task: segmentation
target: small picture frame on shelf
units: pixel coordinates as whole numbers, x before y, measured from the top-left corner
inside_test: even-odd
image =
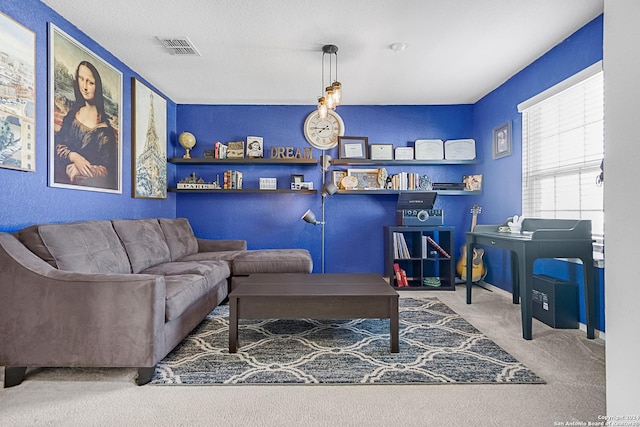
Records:
[[[467,175],[463,176],[463,181],[465,185],[464,191],[482,191],[482,174],[477,174],[475,175]]]
[[[355,189],[363,190],[372,189],[380,189],[381,187],[378,179],[379,173],[379,169],[347,169],[347,176],[354,177],[357,179],[357,184],[352,188]]]
[[[419,139],[414,141],[415,155],[415,160],[444,160],[444,141],[441,139]]]
[[[332,181],[334,185],[340,189],[344,188],[341,184],[342,179],[346,176],[347,176],[347,171],[345,170],[333,170],[332,173]]]
[[[247,158],[264,158],[263,143],[263,138],[256,136],[247,136],[246,155]]]
[[[414,160],[414,148],[412,147],[398,147],[396,148],[395,149],[395,159],[398,160]]]
[[[498,159],[504,157],[510,156],[512,153],[512,138],[511,121],[509,121],[493,129],[493,159]]]
[[[393,149],[393,144],[371,144],[369,149],[370,153],[370,160],[394,160]]]
[[[356,136],[338,136],[339,148],[339,157],[344,159],[348,158],[355,159],[367,159],[367,153],[368,137]]]

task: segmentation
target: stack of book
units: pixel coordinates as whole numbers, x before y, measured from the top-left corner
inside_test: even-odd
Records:
[[[403,233],[393,232],[394,246],[394,259],[408,259],[412,257],[410,253]]]
[[[243,179],[243,173],[239,171],[229,170],[224,172],[223,189],[242,189]]]

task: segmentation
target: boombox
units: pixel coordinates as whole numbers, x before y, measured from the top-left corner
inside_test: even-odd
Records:
[[[436,197],[438,192],[408,192],[399,194],[396,211],[396,215],[397,225],[408,226],[416,226],[435,225],[433,226],[443,225],[443,210],[439,209],[433,209]]]
[[[413,210],[401,210],[397,211],[397,225],[410,226],[417,226],[432,225],[436,226],[443,225],[443,210],[439,209],[415,209]]]

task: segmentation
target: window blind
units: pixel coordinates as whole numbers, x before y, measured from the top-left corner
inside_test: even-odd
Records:
[[[535,96],[535,102],[526,101],[521,111],[523,116],[522,197],[523,215],[530,217],[567,219],[591,219],[596,248],[604,244],[603,188],[596,183],[604,153],[604,130],[603,75],[602,71],[585,73],[580,80],[574,77],[559,90],[553,87],[547,97]]]

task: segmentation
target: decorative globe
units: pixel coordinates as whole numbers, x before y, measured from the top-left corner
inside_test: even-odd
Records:
[[[179,135],[179,142],[182,147],[186,149],[186,154],[182,157],[186,159],[191,159],[190,153],[190,149],[194,147],[196,143],[196,139],[194,135],[189,132],[184,132]]]

